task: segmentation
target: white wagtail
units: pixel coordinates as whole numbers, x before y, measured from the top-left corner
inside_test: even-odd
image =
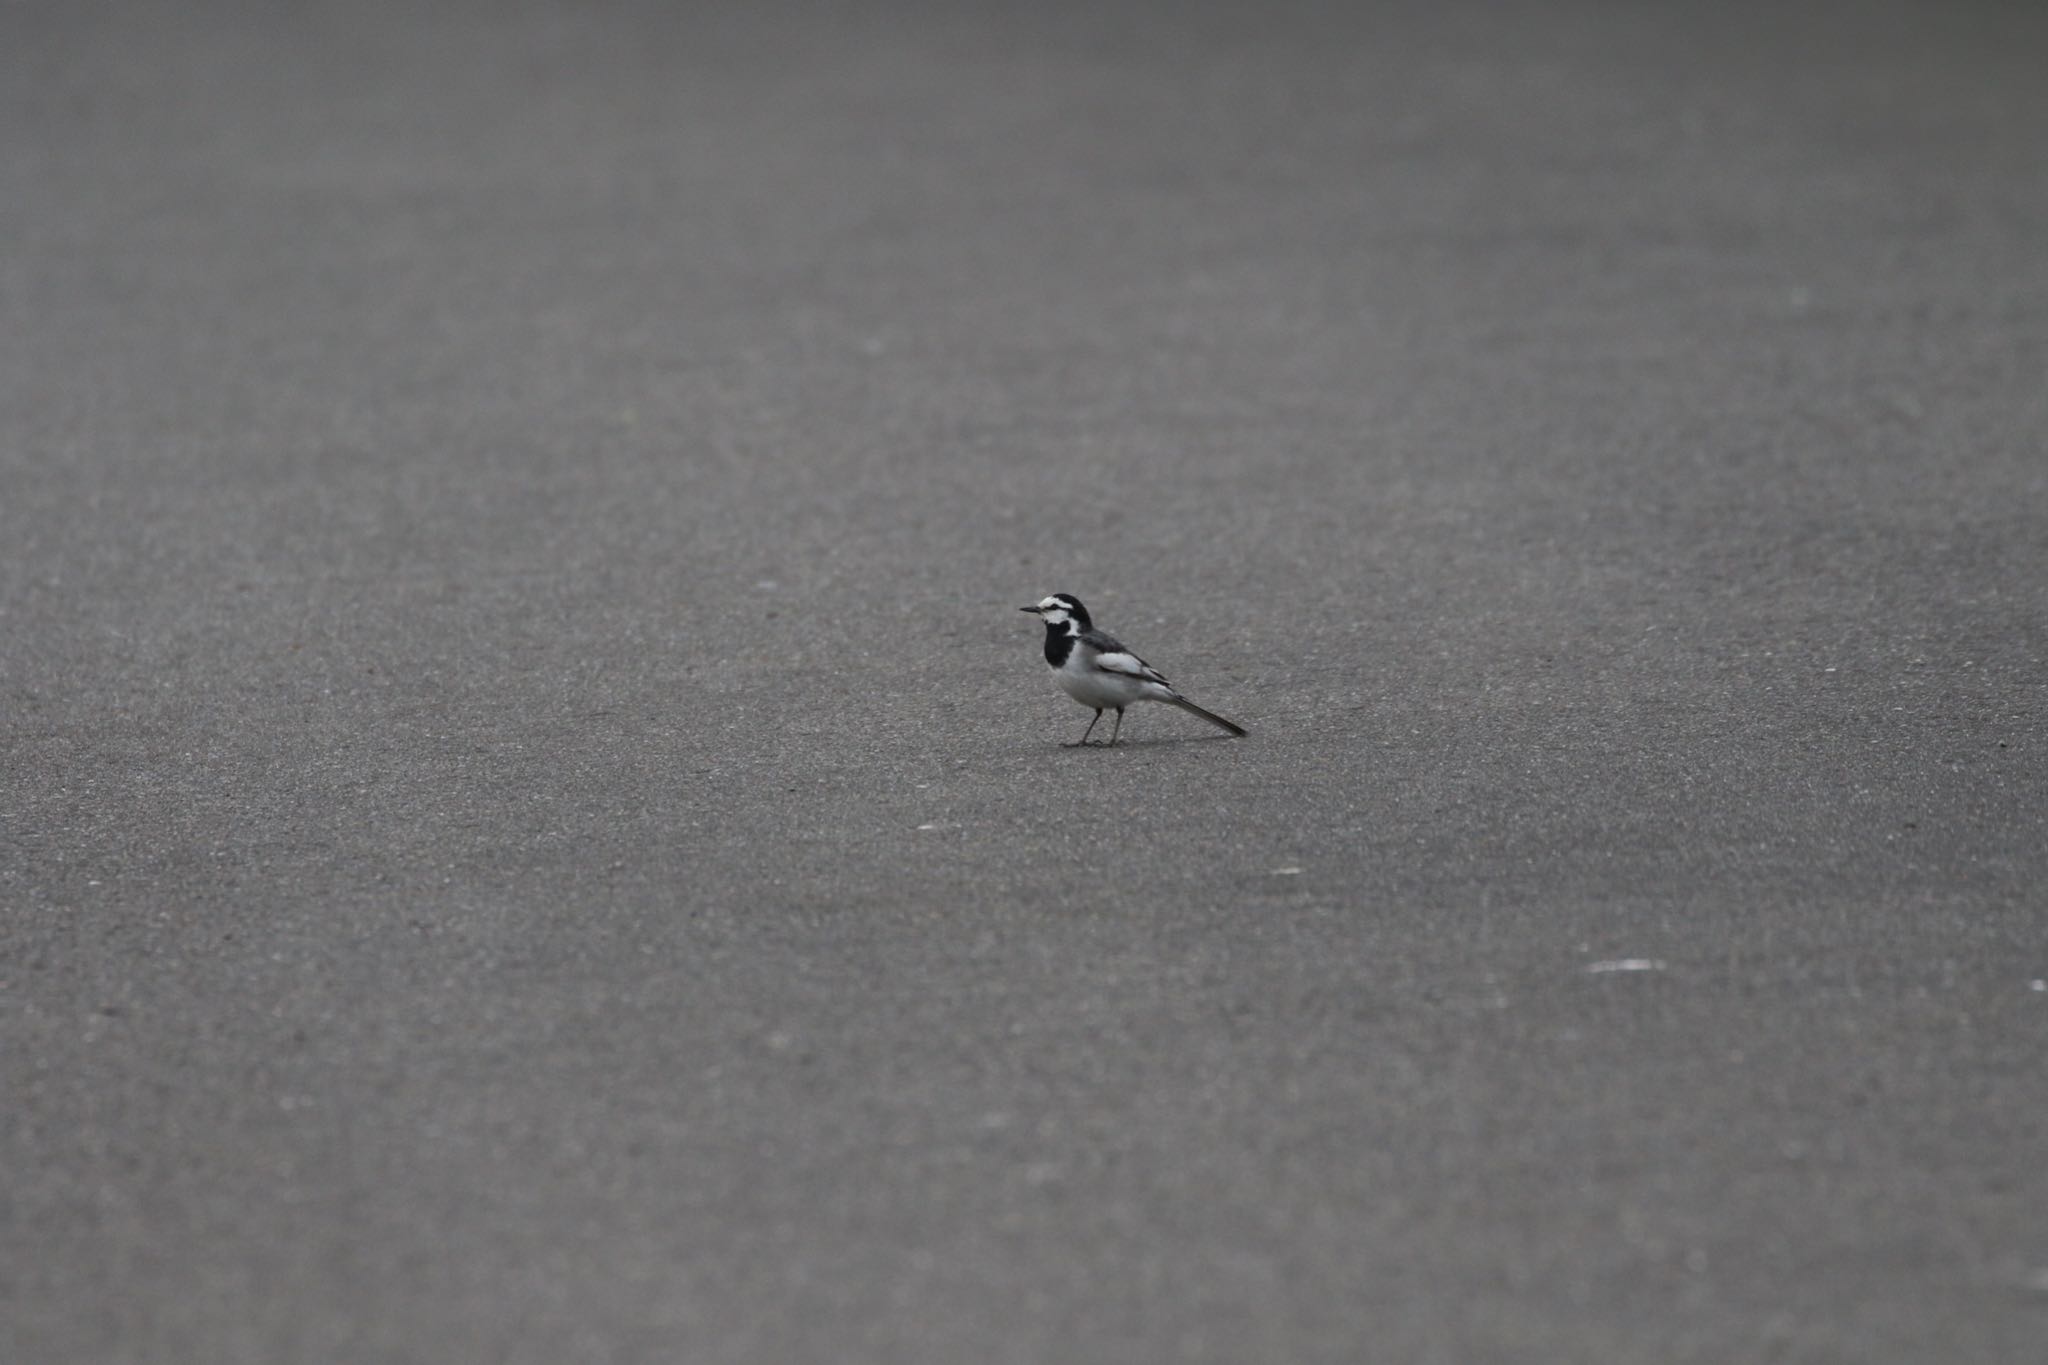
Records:
[[[1239,737],[1247,733],[1244,728],[1185,699],[1161,675],[1109,634],[1093,628],[1089,612],[1076,597],[1059,592],[1020,610],[1040,616],[1046,627],[1044,654],[1060,686],[1077,702],[1094,710],[1094,716],[1076,746],[1084,744],[1106,708],[1117,713],[1109,745],[1116,744],[1125,707],[1136,701],[1154,701],[1175,705]]]

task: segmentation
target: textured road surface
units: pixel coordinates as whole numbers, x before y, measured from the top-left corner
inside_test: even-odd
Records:
[[[1606,5],[1500,6],[7,6],[0,34],[0,1357],[10,1362],[2011,1362],[2048,1334],[2048,81],[2048,10],[2020,4]],[[1086,720],[1046,679],[1022,602],[1065,589],[1200,700],[1251,726],[1242,742],[1155,708],[1118,750],[1060,748]]]

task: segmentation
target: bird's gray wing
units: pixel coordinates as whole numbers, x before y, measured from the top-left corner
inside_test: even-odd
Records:
[[[1093,652],[1092,663],[1102,670],[1170,687],[1164,675],[1147,664],[1113,637],[1102,631],[1092,629],[1082,634],[1081,639]]]

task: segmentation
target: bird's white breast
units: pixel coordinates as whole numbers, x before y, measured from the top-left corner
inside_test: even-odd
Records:
[[[1097,651],[1078,641],[1061,667],[1056,670],[1056,677],[1062,688],[1079,703],[1090,708],[1121,708],[1139,699],[1156,698],[1169,690],[1153,682],[1126,674],[1107,671],[1097,666]]]

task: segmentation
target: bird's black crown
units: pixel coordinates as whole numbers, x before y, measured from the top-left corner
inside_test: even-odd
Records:
[[[1091,619],[1087,610],[1078,598],[1064,592],[1052,594],[1052,598],[1064,606],[1077,625],[1083,630],[1090,629]]]

